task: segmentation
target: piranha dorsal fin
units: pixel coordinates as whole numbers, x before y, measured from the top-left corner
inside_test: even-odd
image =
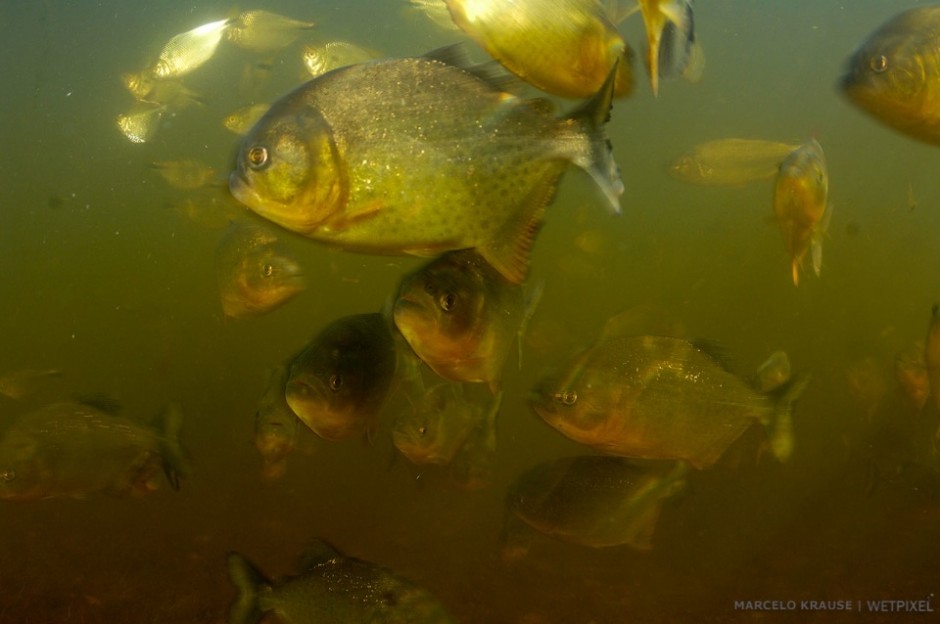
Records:
[[[300,560],[299,569],[302,572],[306,572],[320,565],[343,555],[340,551],[324,540],[320,538],[315,538],[308,546],[305,550]]]
[[[470,61],[465,43],[457,43],[432,50],[421,57],[433,60],[462,69],[486,83],[492,88],[501,91],[516,93],[521,92],[523,83],[520,79],[504,71],[501,65],[494,61],[477,64]]]
[[[114,397],[105,393],[98,393],[91,395],[84,395],[76,398],[77,402],[81,404],[101,411],[110,415],[115,416],[119,414],[122,408],[121,403]]]

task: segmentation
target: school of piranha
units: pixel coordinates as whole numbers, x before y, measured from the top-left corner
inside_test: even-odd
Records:
[[[426,264],[402,277],[385,308],[339,318],[322,327],[290,360],[274,367],[257,408],[254,440],[267,480],[282,478],[303,427],[327,441],[369,439],[381,425],[391,429],[394,446],[414,467],[440,470],[460,489],[490,486],[505,366],[516,357],[545,284],[527,280],[530,255],[565,172],[578,167],[594,181],[596,209],[619,213],[624,186],[605,125],[640,83],[634,72],[640,64],[656,97],[668,97],[668,78],[703,80],[706,55],[696,37],[693,0],[645,0],[606,3],[595,0],[411,0],[412,5],[463,41],[416,57],[394,58],[344,40],[302,49],[308,80],[273,102],[255,103],[233,112],[222,123],[240,138],[233,168],[222,173],[193,159],[153,162],[154,172],[176,189],[191,191],[222,185],[232,197],[195,216],[226,225],[215,255],[219,299],[226,322],[247,323],[286,304],[305,288],[304,271],[279,239],[280,227],[346,253],[425,256]],[[663,503],[682,491],[690,474],[710,469],[748,429],[760,428],[770,461],[786,462],[796,447],[792,418],[811,376],[807,362],[793,368],[781,350],[750,375],[735,374],[716,345],[685,336],[680,323],[629,315],[597,320],[597,339],[568,360],[555,362],[526,397],[532,412],[558,433],[584,446],[585,454],[535,464],[518,476],[506,494],[507,519],[497,547],[505,561],[523,557],[539,534],[593,548],[623,546],[649,551]],[[55,403],[19,416],[0,438],[0,500],[39,504],[48,498],[151,492],[165,483],[176,490],[192,477],[182,433],[182,407],[171,402],[150,426],[126,417],[106,397],[97,397]],[[390,569],[343,554],[319,539],[295,576],[272,582],[243,555],[231,553],[227,564],[237,595],[229,614],[231,623],[265,622],[268,612],[282,622],[455,622],[435,596]],[[815,137],[799,144],[729,136],[693,146],[668,166],[670,175],[691,185],[730,186],[772,180],[772,210],[782,235],[794,287],[822,273],[822,251],[832,211],[825,151]],[[940,4],[904,11],[874,29],[850,56],[838,85],[843,96],[875,120],[913,139],[940,145],[940,68],[934,51],[940,43]],[[116,120],[117,129],[133,144],[152,141],[167,114],[184,114],[201,100],[181,80],[211,61],[221,46],[237,46],[263,60],[246,71],[270,71],[270,61],[306,36],[316,24],[260,10],[251,10],[172,36],[151,65],[121,77],[134,102]],[[925,310],[925,341],[898,360],[897,377],[918,409],[918,454],[936,465],[940,423],[940,309]],[[14,400],[39,391],[58,370],[25,370],[0,376],[0,393]],[[647,35],[638,59],[617,28],[637,12]],[[566,112],[544,97],[527,97],[536,90],[575,102]],[[467,60],[473,45],[496,61],[476,65]]]

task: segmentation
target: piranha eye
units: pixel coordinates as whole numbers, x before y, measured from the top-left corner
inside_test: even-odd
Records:
[[[870,58],[870,68],[876,73],[883,73],[888,67],[888,58],[884,55],[881,55]]]
[[[330,389],[335,392],[339,391],[342,387],[343,383],[343,379],[341,375],[334,374],[330,376],[328,381]]]
[[[262,268],[262,276],[266,278],[273,277],[275,270],[273,264],[265,264]]]
[[[0,472],[0,477],[4,482],[8,482],[12,481],[16,478],[16,474],[14,470],[8,469]]]
[[[451,293],[446,293],[441,296],[439,300],[439,304],[442,310],[446,312],[451,311],[454,307],[456,303],[456,296]]]
[[[269,162],[269,156],[267,148],[260,146],[253,146],[247,153],[247,160],[250,167],[254,170],[259,170],[265,167]]]
[[[555,401],[568,406],[575,404],[578,398],[577,392],[573,391],[566,391],[560,392],[554,394],[552,398]]]
[[[422,436],[424,436],[425,435],[427,431],[426,427],[422,426],[418,428],[418,433]]]

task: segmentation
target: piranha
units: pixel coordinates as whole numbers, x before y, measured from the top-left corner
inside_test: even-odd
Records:
[[[807,253],[811,254],[814,273],[819,276],[822,265],[822,243],[828,228],[832,210],[828,200],[829,180],[825,159],[821,145],[814,138],[795,150],[781,162],[775,181],[773,206],[777,221],[784,238],[786,249],[791,258],[791,269],[794,285],[799,285],[799,273]]]
[[[523,99],[506,92],[477,72],[460,67],[453,47],[422,57],[374,61],[340,68],[309,81],[273,104],[243,140],[229,184],[232,195],[258,214],[286,228],[338,248],[367,253],[432,256],[451,250],[474,248],[497,270],[512,282],[522,283],[528,270],[528,258],[547,205],[553,200],[559,179],[571,163],[587,171],[601,187],[611,208],[618,212],[623,186],[603,127],[608,118],[616,68],[595,96],[568,117],[557,118],[549,101]]]
[[[733,442],[755,423],[761,423],[768,431],[774,456],[783,461],[789,457],[794,445],[791,408],[809,381],[807,375],[798,375],[764,395],[744,379],[729,371],[719,357],[702,345],[678,338],[659,336],[616,336],[604,337],[565,366],[559,375],[546,375],[537,385],[530,399],[531,408],[547,423],[571,439],[610,454],[642,459],[681,459],[700,469],[713,465]]]
[[[940,68],[936,50],[940,44],[940,6],[933,4],[901,12],[883,23],[860,44],[847,61],[846,70],[839,83],[841,91],[850,102],[882,123],[902,133],[928,143],[940,144]]]

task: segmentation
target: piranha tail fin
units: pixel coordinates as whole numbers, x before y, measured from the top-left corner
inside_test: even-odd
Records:
[[[810,380],[810,375],[804,372],[793,376],[790,380],[773,391],[774,405],[771,421],[767,423],[772,452],[779,461],[786,461],[793,452],[794,442],[792,411],[794,404],[801,396]]]
[[[227,557],[228,570],[230,579],[235,586],[237,591],[236,598],[230,609],[229,624],[255,624],[261,620],[262,614],[258,604],[258,590],[268,583],[262,574],[246,559],[237,553],[230,552]]]
[[[619,65],[625,60],[617,60],[600,90],[580,107],[568,116],[580,124],[589,141],[589,152],[586,159],[575,158],[575,164],[587,171],[598,185],[608,201],[611,212],[617,214],[621,213],[620,198],[624,190],[619,167],[613,157],[612,145],[603,126],[609,121]]]
[[[170,403],[165,407],[160,416],[163,435],[161,443],[161,453],[163,460],[163,468],[167,479],[173,489],[178,491],[180,478],[188,476],[190,472],[189,464],[179,438],[183,420],[183,411],[177,403]]]

